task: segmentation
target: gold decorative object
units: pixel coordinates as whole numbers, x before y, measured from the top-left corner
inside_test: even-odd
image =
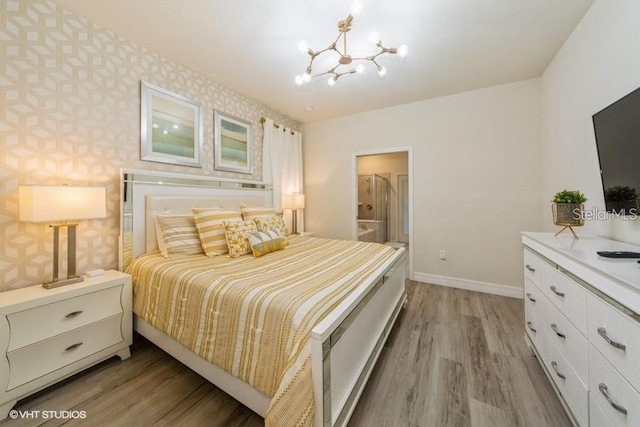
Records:
[[[583,226],[584,224],[584,218],[583,214],[584,206],[582,203],[556,203],[552,205],[553,219],[555,225],[564,227],[554,235],[556,236],[568,228],[572,233],[575,239],[579,239],[572,227]]]
[[[377,51],[367,56],[355,57],[350,55],[347,49],[347,33],[351,30],[354,17],[360,14],[362,8],[362,4],[361,0],[355,0],[351,7],[351,13],[343,20],[339,21],[337,26],[338,32],[337,38],[327,47],[321,50],[315,51],[311,49],[305,41],[298,42],[298,48],[301,52],[309,55],[309,63],[303,74],[296,76],[295,81],[297,85],[302,85],[308,83],[315,77],[329,75],[328,84],[333,87],[339,78],[345,75],[364,72],[364,64],[372,64],[376,67],[379,77],[382,78],[386,75],[387,69],[376,61],[380,55],[387,54],[397,55],[404,58],[408,53],[408,48],[405,44],[395,48],[391,48],[384,46],[378,35],[374,32],[369,35],[369,40],[376,46]],[[338,59],[336,64],[328,69],[314,74],[313,68],[314,60],[326,52],[331,52],[338,55]],[[347,68],[353,63],[359,63],[355,68]]]

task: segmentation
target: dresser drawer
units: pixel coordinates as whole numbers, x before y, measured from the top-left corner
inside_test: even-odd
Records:
[[[589,395],[589,422],[591,427],[613,427],[614,425],[612,421],[608,418],[604,410],[600,406],[595,397],[590,390]]]
[[[92,324],[22,348],[11,352],[7,353],[10,368],[9,379],[7,389],[10,390],[79,360],[92,354],[124,341],[121,329],[122,313]]]
[[[590,341],[600,352],[636,389],[640,391],[640,324],[627,317],[598,297],[589,292],[588,297],[588,336]]]
[[[539,288],[541,287],[541,281],[542,271],[543,265],[547,264],[544,260],[533,252],[527,249],[524,249],[523,254],[523,260],[524,276],[530,280]]]
[[[540,327],[545,330],[552,342],[558,347],[586,386],[588,382],[588,339],[552,304],[548,302],[544,306],[544,311],[540,318]]]
[[[537,334],[540,327],[540,319],[542,318],[543,298],[545,298],[538,289],[529,279],[525,277],[525,285],[524,290],[525,296],[524,300],[525,310],[525,330],[530,339],[538,346]]]
[[[562,313],[586,336],[587,332],[586,309],[586,289],[559,271],[550,266],[546,266],[543,273],[542,290],[547,297],[559,310]]]
[[[572,368],[570,364],[562,353],[552,341],[550,336],[544,332],[540,336],[542,341],[544,341],[543,347],[544,351],[543,360],[545,366],[553,380],[580,426],[588,426],[588,391],[587,387]]]
[[[8,352],[72,330],[123,312],[121,301],[122,285],[94,292],[10,314],[7,317],[11,333],[9,341]]]
[[[590,346],[589,354],[590,360],[590,389],[595,401],[597,402],[614,426],[640,426],[640,395],[614,368],[602,355],[594,346]]]

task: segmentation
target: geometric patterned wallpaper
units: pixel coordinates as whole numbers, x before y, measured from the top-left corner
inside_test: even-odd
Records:
[[[78,227],[77,270],[80,274],[91,268],[117,268],[119,223],[119,171],[122,167],[159,171],[262,180],[262,127],[258,120],[264,115],[288,128],[297,129],[298,123],[266,106],[207,79],[193,71],[95,25],[45,0],[0,0],[0,291],[42,283],[52,278],[52,231],[47,225],[18,222],[18,186],[28,184],[103,185],[107,191],[107,219],[81,221]],[[140,83],[141,79],[201,103],[204,114],[204,147],[202,168],[169,165],[140,160]],[[213,170],[213,112],[214,108],[252,123],[254,171],[252,176],[217,171]],[[61,275],[65,274],[66,245],[62,232],[61,237]]]

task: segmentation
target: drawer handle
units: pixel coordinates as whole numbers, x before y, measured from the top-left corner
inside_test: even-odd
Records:
[[[74,350],[75,349],[79,347],[83,344],[83,342],[80,342],[73,344],[66,348],[65,351],[65,352]]]
[[[626,346],[627,345],[621,344],[610,339],[607,334],[606,329],[603,327],[598,327],[597,331],[600,336],[612,346],[619,349],[623,351],[626,351]]]
[[[566,335],[563,333],[558,331],[557,325],[554,323],[553,322],[550,326],[552,330],[556,333],[556,335],[563,339],[566,339]]]
[[[536,299],[532,297],[530,293],[527,293],[526,295],[529,300],[534,303],[536,302]]]
[[[537,331],[533,326],[531,321],[527,321],[527,325],[528,327],[532,332],[536,333]]]
[[[527,270],[531,271],[529,272],[534,272],[536,271],[535,268],[533,268],[530,264],[526,264],[525,266]]]
[[[556,361],[552,361],[551,365],[555,372],[557,376],[564,380],[566,379],[566,376],[558,371],[557,367],[557,363]]]
[[[555,285],[551,285],[549,289],[557,295],[564,298],[565,294],[566,293],[560,292],[558,291]]]
[[[612,407],[619,412],[625,415],[627,415],[627,409],[622,406],[619,405],[612,401],[608,394],[608,388],[606,384],[604,383],[600,383],[599,385],[599,389],[601,393]]]
[[[84,310],[78,310],[73,312],[72,312],[66,315],[65,318],[71,318],[76,316],[84,312],[82,311]]]

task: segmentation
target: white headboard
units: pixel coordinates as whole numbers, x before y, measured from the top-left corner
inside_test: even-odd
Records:
[[[196,176],[157,173],[144,171],[122,170],[121,179],[121,202],[120,269],[124,270],[133,259],[158,248],[154,219],[155,214],[190,214],[193,207],[219,207],[239,209],[241,204],[249,206],[272,206],[272,192],[269,185],[254,182],[225,180]]]

